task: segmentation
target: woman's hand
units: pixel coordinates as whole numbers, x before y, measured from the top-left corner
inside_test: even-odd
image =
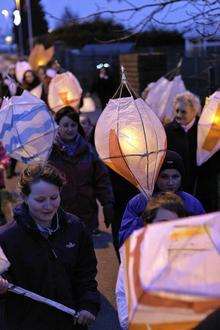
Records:
[[[89,312],[85,310],[81,310],[79,313],[79,316],[75,323],[77,323],[83,325],[87,325],[91,324],[92,321],[95,321],[96,317],[92,314]]]
[[[9,285],[8,281],[4,279],[4,278],[0,276],[0,294],[3,294],[7,292]]]

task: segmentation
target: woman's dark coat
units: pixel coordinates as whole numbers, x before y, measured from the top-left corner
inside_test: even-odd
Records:
[[[39,231],[35,223],[30,217],[26,206],[24,204],[15,211],[15,222],[1,230],[0,235],[0,245],[11,264],[6,277],[13,283],[20,286],[68,306],[77,310],[86,310],[96,315],[99,309],[99,294],[97,290],[97,283],[95,279],[96,273],[96,259],[92,243],[85,230],[81,222],[74,216],[60,209],[58,213],[60,228],[46,239]],[[6,324],[4,329],[3,320],[1,320],[0,329],[13,330],[61,330],[84,329],[83,327],[74,327],[72,317],[48,306],[30,300],[30,299],[10,293],[7,293],[1,301],[1,313],[4,307],[5,311],[4,315]]]
[[[62,206],[65,210],[76,215],[81,218],[90,229],[95,229],[98,225],[98,215],[96,197],[105,209],[105,205],[114,204],[114,198],[107,168],[105,166],[99,158],[93,147],[82,139],[82,141],[74,156],[68,156],[66,152],[57,144],[54,144],[51,154],[49,158],[49,163],[53,165],[65,175],[67,182],[61,191]]]
[[[197,146],[197,134],[198,122],[199,118],[197,117],[194,124],[191,129],[186,133],[180,124],[176,122],[176,120],[173,121],[165,127],[167,138],[168,149],[177,152],[183,159],[186,171],[186,185],[184,186],[184,190],[194,195],[201,201],[204,206],[206,211],[209,212],[216,211],[219,207],[219,202],[220,198],[219,194],[220,180],[220,152],[218,152],[210,158],[210,159],[200,166],[197,166],[196,158]]]

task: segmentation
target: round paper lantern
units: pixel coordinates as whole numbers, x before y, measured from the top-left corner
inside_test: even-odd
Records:
[[[32,95],[25,90],[22,95],[13,97],[4,103],[4,107],[0,111],[0,139],[7,153],[12,157],[24,163],[30,163],[36,161],[46,161],[49,155],[56,132],[58,126],[57,126],[51,113],[44,102],[38,98]]]
[[[177,76],[172,80],[170,81],[164,77],[162,77],[152,85],[149,91],[145,100],[151,108],[156,114],[162,122],[167,123],[172,121],[174,117],[173,104],[174,99],[177,94],[185,92],[186,90],[184,83],[181,76]]]
[[[95,142],[97,151],[100,157],[107,165],[125,178],[142,191],[148,196],[152,194],[156,180],[166,152],[166,135],[163,126],[158,118],[145,102],[141,98],[134,99],[132,95],[130,97],[111,99],[99,118],[96,126],[95,137]],[[126,81],[122,81],[123,85],[128,86]]]
[[[54,47],[51,47],[47,49],[45,49],[44,45],[40,44],[36,44],[32,50],[29,56],[29,62],[33,70],[37,70],[38,67],[46,65],[53,57],[54,53]]]
[[[32,70],[32,69],[29,63],[25,61],[18,61],[16,64],[15,69],[16,73],[16,77],[19,82],[21,83],[23,82],[23,78],[24,74],[27,70]]]
[[[81,97],[82,91],[82,89],[76,77],[70,72],[66,72],[61,74],[57,74],[51,81],[49,87],[48,102],[51,109],[55,112],[66,106],[76,107],[79,103]]]

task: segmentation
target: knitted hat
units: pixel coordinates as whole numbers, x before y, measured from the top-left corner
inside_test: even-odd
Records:
[[[174,169],[178,170],[181,175],[182,179],[183,180],[185,176],[185,170],[183,161],[180,155],[177,153],[173,151],[167,150],[167,152],[162,166],[160,170],[160,174],[163,170],[170,169]]]

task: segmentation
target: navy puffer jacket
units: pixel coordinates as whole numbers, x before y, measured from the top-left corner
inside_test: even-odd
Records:
[[[96,315],[99,309],[99,294],[97,290],[97,283],[95,279],[96,273],[96,259],[92,242],[85,230],[81,222],[74,216],[59,209],[58,213],[59,223],[59,229],[46,239],[39,231],[35,223],[30,217],[27,206],[23,204],[15,210],[15,222],[11,224],[0,231],[0,245],[11,264],[7,276],[10,281],[15,284],[37,293],[43,296],[59,302],[71,308],[78,310],[87,310]],[[1,303],[5,310],[5,329],[9,330],[49,330],[47,329],[59,330],[86,329],[82,327],[74,326],[72,317],[45,305],[32,301],[29,299],[11,293],[7,293]]]

